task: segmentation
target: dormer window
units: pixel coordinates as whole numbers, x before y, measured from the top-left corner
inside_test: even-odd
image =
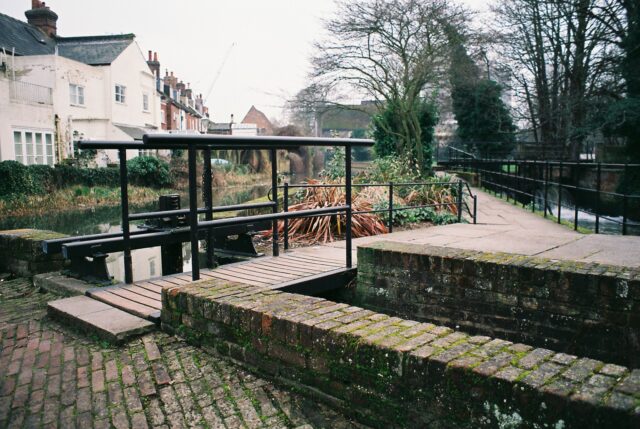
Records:
[[[118,103],[125,103],[126,97],[126,88],[125,86],[116,84],[115,87],[115,101]]]

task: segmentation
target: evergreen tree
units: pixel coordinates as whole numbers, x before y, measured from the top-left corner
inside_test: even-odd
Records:
[[[458,123],[457,136],[465,145],[468,150],[476,150],[483,156],[499,153],[503,154],[511,151],[513,147],[515,127],[507,107],[502,100],[502,89],[500,85],[492,80],[480,78],[480,71],[462,45],[458,45],[453,52],[450,73],[452,89],[452,100],[453,112]]]

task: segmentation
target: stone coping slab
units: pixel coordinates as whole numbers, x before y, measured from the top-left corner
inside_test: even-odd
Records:
[[[116,344],[120,344],[132,338],[151,331],[155,328],[155,324],[85,296],[77,296],[49,302],[46,308],[49,315],[86,332],[96,334],[101,338]]]
[[[163,288],[163,328],[180,333],[195,342],[214,349],[265,373],[289,380],[313,392],[321,392],[361,421],[376,427],[431,427],[435,421],[446,427],[497,426],[506,419],[529,426],[560,427],[610,427],[631,428],[640,425],[640,371],[621,366],[485,336],[472,336],[446,327],[403,319],[324,299],[288,293],[252,286],[213,280],[185,286]]]
[[[95,285],[86,282],[82,280],[70,277],[60,273],[61,272],[50,272],[35,275],[33,278],[34,285],[39,288],[64,297],[78,296],[85,295],[88,290],[95,288]]]

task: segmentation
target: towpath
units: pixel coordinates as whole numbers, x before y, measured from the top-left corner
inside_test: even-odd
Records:
[[[500,199],[476,188],[472,190],[478,195],[478,221],[477,225],[464,223],[395,232],[390,234],[354,239],[354,256],[358,245],[378,241],[394,241],[490,252],[502,252],[553,259],[563,259],[640,268],[640,236],[629,236],[594,234],[583,234]],[[337,248],[344,248],[344,242],[336,242],[326,245],[297,250],[321,255],[335,254]]]

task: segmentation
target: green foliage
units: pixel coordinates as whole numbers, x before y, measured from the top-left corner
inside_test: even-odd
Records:
[[[0,177],[2,178],[0,181],[0,197],[7,197],[21,195],[26,195],[35,194],[37,190],[37,187],[31,174],[27,166],[15,161],[4,161],[0,163]]]
[[[147,156],[139,156],[127,162],[128,166],[129,179],[131,183],[141,186],[146,186],[158,188],[169,186],[173,183],[172,177],[170,173],[168,163],[155,157]]]
[[[437,122],[437,111],[434,105],[426,100],[419,100],[411,109],[416,114],[419,125],[419,136],[407,132],[406,125],[406,114],[397,104],[387,103],[384,110],[373,117],[373,137],[375,141],[374,148],[376,155],[380,157],[403,154],[412,161],[422,159],[422,163],[418,166],[422,174],[430,174],[432,162],[432,149],[434,127]]]
[[[463,142],[467,143],[467,149],[476,149],[481,155],[495,153],[506,153],[512,150],[515,142],[514,133],[516,129],[509,112],[501,97],[502,89],[500,85],[493,81],[484,79],[472,83],[456,86],[452,89],[453,109],[458,124],[457,135]]]
[[[465,143],[466,149],[471,151],[476,150],[482,155],[496,153],[504,154],[512,150],[515,142],[514,134],[516,130],[509,112],[501,97],[502,93],[502,87],[492,80],[480,78],[480,71],[468,54],[463,44],[458,44],[453,50],[450,72],[450,79],[452,86],[452,107],[458,125],[457,132],[457,137]]]
[[[323,177],[331,180],[332,181],[338,180],[345,177],[345,149],[340,147],[335,147],[333,153],[331,157],[328,161],[326,167],[320,174]]]
[[[421,176],[420,172],[416,165],[411,163],[407,156],[385,156],[374,160],[370,169],[360,177],[356,178],[356,182],[367,183],[388,183],[393,181],[397,183],[404,182],[411,182],[419,180]]]
[[[61,164],[56,166],[53,172],[53,181],[56,188],[60,189],[74,185],[115,187],[119,186],[119,168],[80,168],[68,165]]]

